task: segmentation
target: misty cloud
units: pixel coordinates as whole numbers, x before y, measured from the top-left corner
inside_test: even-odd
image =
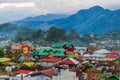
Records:
[[[1,18],[0,22],[8,22],[14,20],[16,20],[24,18],[28,16],[34,16],[44,14],[51,13],[55,13],[72,14],[76,12],[81,9],[85,9],[90,7],[98,5],[103,7],[104,8],[115,10],[116,9],[120,9],[120,0],[108,0],[110,1],[106,0],[0,0],[0,20]],[[18,4],[20,5],[17,5]]]

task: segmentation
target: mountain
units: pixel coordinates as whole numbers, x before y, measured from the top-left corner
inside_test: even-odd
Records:
[[[65,18],[69,16],[70,15],[60,14],[45,14],[47,15],[43,15],[32,17],[28,17],[22,20],[23,21],[49,21],[59,19]]]
[[[27,26],[28,28],[35,29],[39,29],[40,27],[42,30],[44,26],[44,29],[48,29],[52,26],[53,26],[64,29],[68,31],[71,29],[75,29],[77,32],[81,34],[86,33],[92,33],[96,32],[101,35],[105,33],[110,32],[113,30],[115,30],[120,29],[120,10],[116,10],[112,11],[108,9],[105,9],[99,6],[96,6],[92,7],[88,9],[84,9],[79,11],[75,14],[71,15],[68,17],[60,19],[47,21],[45,20],[41,21],[36,19],[36,22],[35,20],[23,21],[25,20],[17,21],[16,24],[23,25]]]
[[[53,24],[58,27],[61,28],[66,29],[64,30],[68,30],[72,28],[74,29],[81,34],[86,33],[92,33],[96,32],[100,34],[105,34],[103,33],[112,32],[110,31],[120,29],[120,10],[118,10],[112,11],[107,9],[103,9],[103,8],[99,6],[95,6],[91,8],[78,11],[76,14],[74,14],[67,18],[59,20],[49,22],[49,24]]]
[[[40,29],[40,28],[44,30],[48,30],[52,25],[48,25],[46,22],[54,20],[61,19],[68,17],[70,15],[60,14],[45,14],[47,15],[42,15],[34,17],[28,17],[22,20],[16,21],[11,23],[15,24],[29,27],[30,28],[35,30]]]

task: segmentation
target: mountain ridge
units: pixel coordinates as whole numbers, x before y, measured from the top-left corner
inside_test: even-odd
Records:
[[[49,21],[59,19],[68,17],[70,15],[62,14],[48,14],[44,15],[40,15],[33,17],[27,17],[24,19],[22,20],[25,21]]]
[[[65,29],[67,31],[71,30],[69,29],[74,29],[80,34],[89,33],[91,34],[95,32],[101,35],[112,31],[113,30],[115,30],[120,29],[120,9],[112,11],[108,9],[105,9],[100,6],[94,6],[88,9],[84,9],[80,10],[76,13],[71,15],[68,17],[60,19],[47,21],[25,21],[19,22],[21,21],[16,22],[16,24],[22,25],[32,29],[42,29],[43,26],[46,26],[46,30],[53,26],[56,26],[54,27]],[[44,28],[45,30],[45,27]]]

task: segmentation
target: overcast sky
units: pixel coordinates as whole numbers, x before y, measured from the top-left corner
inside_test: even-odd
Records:
[[[98,5],[103,7],[104,8],[110,9],[113,10],[120,9],[120,0],[0,0],[0,23],[7,22],[14,20],[16,20],[24,18],[30,16],[34,16],[44,14],[50,13],[63,14],[72,14],[78,11],[79,10],[88,8],[94,6]]]

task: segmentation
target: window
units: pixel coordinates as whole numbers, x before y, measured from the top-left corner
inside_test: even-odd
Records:
[[[39,77],[37,77],[36,80],[41,80],[41,78]]]
[[[46,76],[44,80],[51,80],[47,77]]]

